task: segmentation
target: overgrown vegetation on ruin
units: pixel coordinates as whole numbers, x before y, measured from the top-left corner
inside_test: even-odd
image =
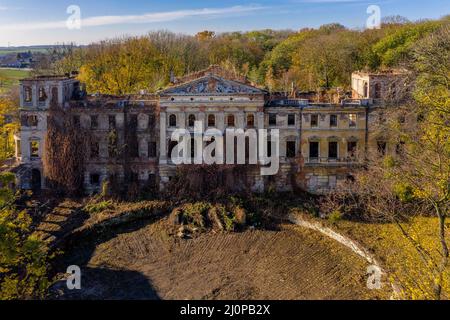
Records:
[[[208,199],[210,200],[226,198],[231,195],[240,193],[242,195],[251,193],[249,174],[255,172],[259,173],[258,166],[248,165],[182,165],[177,167],[177,171],[175,176],[169,183],[166,189],[166,196],[172,199],[188,199],[197,200]]]
[[[74,126],[72,114],[53,104],[52,104],[49,110],[47,121],[47,133],[45,141],[45,152],[43,159],[44,171],[49,187],[60,192],[74,196],[79,194],[82,189],[84,180],[84,166],[85,160],[88,156],[89,145],[91,136],[87,130]]]

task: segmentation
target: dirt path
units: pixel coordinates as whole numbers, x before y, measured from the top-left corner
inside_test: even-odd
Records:
[[[282,226],[281,231],[252,231],[230,234],[206,234],[192,240],[177,240],[167,235],[160,223],[155,223],[133,231],[126,231],[92,248],[86,249],[82,243],[66,255],[68,263],[81,263],[83,275],[83,289],[79,292],[65,292],[62,298],[77,299],[81,298],[96,299],[163,299],[380,299],[388,297],[388,293],[381,291],[371,291],[366,288],[366,274],[367,263],[349,250],[316,232],[289,225]],[[86,250],[90,250],[89,258],[85,259]]]

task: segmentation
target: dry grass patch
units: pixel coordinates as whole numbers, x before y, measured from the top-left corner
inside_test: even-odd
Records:
[[[392,281],[394,281],[404,289],[400,298],[411,299],[433,299],[432,285],[434,280],[430,267],[421,257],[414,248],[412,244],[402,234],[400,230],[396,225],[389,223],[365,223],[342,220],[332,223],[326,222],[329,226],[342,233],[359,242],[374,254],[382,263],[384,267],[389,273]],[[438,223],[436,218],[428,217],[417,217],[407,224],[403,224],[403,227],[407,229],[408,233],[429,252],[437,262],[440,258],[439,250]],[[443,299],[450,299],[450,270],[448,267],[444,274]],[[447,236],[450,241],[450,234],[448,231],[450,226],[450,222],[447,226]]]

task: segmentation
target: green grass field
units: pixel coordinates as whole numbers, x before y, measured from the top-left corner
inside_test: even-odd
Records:
[[[30,73],[31,72],[27,70],[13,69],[0,68],[0,94],[5,94],[9,92],[13,87],[18,85],[19,84],[19,80],[28,77]]]

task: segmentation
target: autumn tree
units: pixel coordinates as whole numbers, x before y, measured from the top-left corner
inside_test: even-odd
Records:
[[[303,90],[313,90],[319,87],[325,87],[327,88],[339,86],[349,86],[349,75],[355,70],[359,69],[358,60],[357,58],[360,53],[358,46],[358,34],[352,31],[342,30],[338,32],[330,32],[304,41],[293,56],[293,70],[298,76],[298,82]]]
[[[10,158],[14,156],[15,147],[14,140],[14,134],[18,132],[19,127],[18,116],[18,103],[11,97],[7,98],[0,98],[0,161]]]
[[[148,38],[128,38],[103,41],[98,44],[91,46],[87,52],[87,61],[80,69],[79,79],[87,84],[87,88],[89,92],[98,92],[106,94],[119,95],[134,94],[143,89],[154,91],[163,85],[169,75],[165,76],[161,73],[161,68],[162,62],[158,51],[153,44]]]
[[[196,34],[196,38],[200,41],[203,41],[211,39],[215,37],[216,33],[214,31],[210,31],[206,30],[205,31],[199,32]]]
[[[47,270],[48,252],[44,243],[33,235],[32,220],[29,214],[25,211],[19,210],[16,205],[17,196],[12,187],[15,181],[15,176],[10,173],[0,173],[0,300],[33,299],[39,299],[44,298],[49,284],[47,276]]]
[[[403,90],[406,98],[409,92],[413,91],[413,97],[405,101],[387,99],[386,107],[378,110],[378,120],[374,122],[372,135],[385,140],[389,146],[387,154],[379,150],[377,145],[371,147],[367,156],[367,166],[354,174],[353,180],[343,185],[340,189],[329,196],[325,202],[325,211],[339,210],[350,216],[358,215],[367,219],[394,223],[410,246],[405,251],[413,251],[421,259],[414,261],[407,257],[403,264],[411,266],[408,282],[401,283],[408,297],[435,299],[448,298],[450,276],[448,264],[449,255],[448,242],[448,232],[446,224],[450,208],[450,106],[449,102],[450,52],[450,30],[448,25],[442,27],[416,44],[411,53],[409,80],[405,80]],[[436,221],[433,244],[427,244],[416,234],[412,225],[416,217],[434,216]]]

